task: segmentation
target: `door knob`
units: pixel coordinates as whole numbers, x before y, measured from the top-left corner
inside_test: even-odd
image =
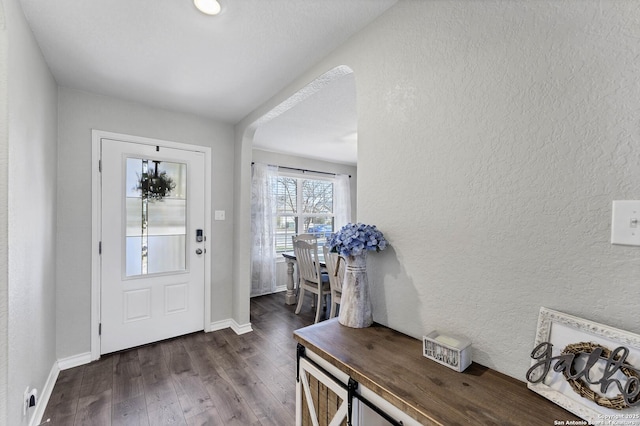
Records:
[[[199,249],[195,249],[197,250],[195,251],[197,255],[201,255],[203,253],[202,249],[198,248]]]

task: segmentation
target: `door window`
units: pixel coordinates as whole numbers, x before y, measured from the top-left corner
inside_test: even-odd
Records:
[[[151,274],[186,271],[186,238],[187,164],[140,158],[126,158],[126,222],[125,267],[127,277]]]

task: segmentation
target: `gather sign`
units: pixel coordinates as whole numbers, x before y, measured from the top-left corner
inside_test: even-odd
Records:
[[[605,347],[591,342],[581,342],[569,345],[557,356],[552,355],[553,345],[549,342],[543,342],[534,348],[531,354],[531,358],[536,361],[527,372],[526,379],[531,383],[541,383],[553,368],[554,373],[561,373],[569,383],[575,392],[603,407],[620,410],[640,404],[640,371],[626,362],[629,352],[628,348],[621,346],[612,351]],[[612,399],[605,396],[612,384],[621,393]],[[604,368],[593,368],[597,364]],[[596,391],[589,385],[595,385]],[[581,357],[581,363],[576,362]]]

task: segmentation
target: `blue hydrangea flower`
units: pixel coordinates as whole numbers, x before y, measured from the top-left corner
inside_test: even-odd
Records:
[[[362,254],[364,250],[378,252],[386,248],[387,243],[382,233],[377,229],[375,225],[367,225],[360,223],[349,223],[341,228],[338,232],[332,234],[328,240],[328,244],[331,250],[338,253],[343,256],[356,256]]]

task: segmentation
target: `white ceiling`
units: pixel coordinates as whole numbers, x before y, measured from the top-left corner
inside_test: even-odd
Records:
[[[357,118],[355,78],[352,72],[332,78],[317,91],[269,121],[259,126],[254,136],[254,148],[340,163],[355,165],[357,161]]]
[[[201,14],[190,0],[120,0],[98,1],[56,0],[21,0],[24,11],[51,70],[60,85],[142,103],[162,108],[205,116],[235,124],[291,82],[297,77],[394,4],[396,0],[220,0],[223,10],[220,15],[212,17]]]

